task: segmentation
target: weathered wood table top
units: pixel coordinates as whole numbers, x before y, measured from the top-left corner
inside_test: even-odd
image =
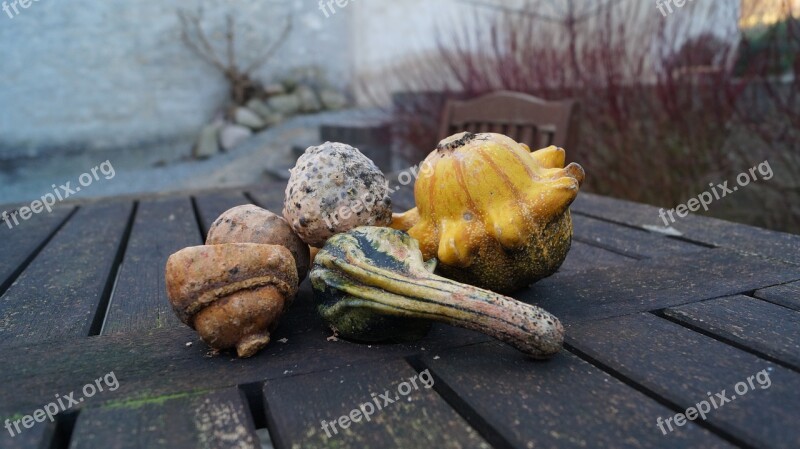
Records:
[[[252,448],[267,428],[275,448],[614,447],[800,447],[800,237],[692,215],[673,225],[680,237],[647,231],[644,226],[662,224],[656,208],[583,193],[571,207],[575,228],[573,246],[561,270],[515,297],[541,306],[561,318],[567,329],[567,347],[551,361],[535,361],[481,334],[438,324],[418,343],[367,345],[335,339],[315,313],[308,280],[266,349],[252,359],[238,360],[230,354],[212,356],[193,331],[178,322],[167,302],[163,274],[166,257],[182,247],[201,244],[211,222],[229,207],[250,202],[280,212],[284,186],[276,184],[240,191],[220,191],[141,199],[119,199],[62,205],[10,229],[0,221],[0,426],[0,448]],[[408,195],[397,197],[398,211],[408,206]]]

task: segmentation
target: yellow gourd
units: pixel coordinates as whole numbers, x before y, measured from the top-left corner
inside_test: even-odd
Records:
[[[402,214],[394,214],[391,227],[406,231],[417,240],[426,259],[436,257],[442,274],[449,278],[499,292],[511,292],[554,273],[564,260],[571,244],[572,225],[568,207],[576,197],[584,176],[583,168],[575,162],[565,166],[565,150],[553,146],[533,152],[525,145],[503,135],[491,133],[460,133],[444,139],[422,164],[426,167],[415,183],[415,198],[417,207]]]

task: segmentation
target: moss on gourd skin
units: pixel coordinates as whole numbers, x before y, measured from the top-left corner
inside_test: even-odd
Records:
[[[434,275],[435,259],[424,262],[417,241],[404,232],[388,228],[364,226],[331,237],[315,257],[310,276],[318,311],[324,320],[343,338],[359,341],[396,341],[415,340],[425,335],[432,320],[481,332],[505,342],[535,358],[547,358],[559,351],[563,342],[564,330],[558,319],[541,309],[492,292]]]
[[[398,316],[376,314],[371,310],[363,306],[363,300],[334,287],[334,282],[344,285],[349,284],[357,289],[357,283],[343,275],[333,272],[323,273],[324,263],[315,266],[316,272],[312,272],[312,280],[319,313],[336,331],[338,335],[351,340],[366,342],[401,342],[418,340],[427,334],[431,326],[431,321]],[[388,255],[375,251],[368,251],[373,247],[366,233],[350,233],[353,240],[344,245],[336,244],[341,238],[333,237],[333,244],[325,246],[323,257],[344,260],[348,254],[347,247],[351,248],[349,252],[352,256],[354,247],[366,248],[370,258],[375,261],[375,265],[381,264],[392,267],[400,272],[407,272],[406,268]],[[435,266],[435,261],[426,266],[431,273]]]
[[[507,293],[515,291],[555,272],[564,260],[571,245],[572,225],[568,207],[576,197],[584,176],[583,168],[574,162],[565,167],[565,151],[553,146],[532,153],[528,147],[500,134],[486,133],[460,133],[443,140],[423,163],[432,168],[421,174],[415,184],[416,207],[402,214],[395,214],[391,227],[406,231],[419,242],[424,258],[439,258],[439,271],[446,277],[495,291]]]

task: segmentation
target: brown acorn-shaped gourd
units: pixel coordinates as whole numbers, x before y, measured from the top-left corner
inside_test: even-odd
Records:
[[[173,308],[181,321],[193,328],[209,346],[218,351],[235,347],[239,357],[251,357],[270,342],[269,335],[296,294],[298,286],[298,275],[294,260],[289,250],[282,246],[248,243],[236,243],[189,247],[172,254],[166,263],[166,283],[168,295]]]

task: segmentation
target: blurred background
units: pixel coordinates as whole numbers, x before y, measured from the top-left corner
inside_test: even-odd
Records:
[[[519,92],[550,101],[575,100],[579,106],[570,121],[568,159],[582,164],[588,174],[584,190],[671,208],[767,160],[775,174],[711,204],[707,215],[800,234],[800,0],[537,0],[280,0],[179,0],[5,0],[0,15],[0,204],[31,201],[106,161],[114,166],[115,176],[78,193],[86,197],[153,193],[250,185],[288,177],[288,170],[306,147],[333,139],[356,145],[388,173],[421,161],[438,143],[443,112],[448,100],[466,100],[499,91]]]

